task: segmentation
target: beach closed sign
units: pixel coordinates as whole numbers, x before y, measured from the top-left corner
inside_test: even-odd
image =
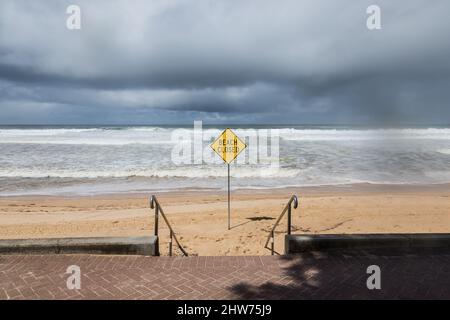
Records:
[[[232,229],[231,228],[231,216],[230,193],[230,164],[247,146],[231,129],[227,128],[222,132],[219,136],[211,145],[212,149],[227,163],[228,171],[228,230]]]
[[[231,129],[227,128],[222,133],[211,145],[212,148],[226,163],[230,164],[247,146]]]

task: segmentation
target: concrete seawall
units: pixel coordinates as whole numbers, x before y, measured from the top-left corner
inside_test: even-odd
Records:
[[[143,255],[150,256],[155,255],[156,250],[157,236],[148,236],[146,237],[102,237],[80,238],[66,238],[44,239],[22,239],[0,240],[0,254],[116,254]]]
[[[310,251],[324,251],[336,249],[370,249],[385,248],[400,249],[450,247],[450,234],[446,233],[419,233],[415,234],[313,234],[291,235],[286,235],[285,240],[285,254],[292,254]]]

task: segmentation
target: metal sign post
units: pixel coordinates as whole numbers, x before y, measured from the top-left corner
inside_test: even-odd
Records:
[[[227,128],[222,133],[211,145],[211,148],[227,163],[228,171],[228,230],[232,229],[231,228],[231,217],[230,194],[230,164],[247,146],[231,129]]]
[[[230,165],[228,162],[227,166],[228,168],[228,230],[230,230],[231,226],[230,218],[231,214],[230,203]]]

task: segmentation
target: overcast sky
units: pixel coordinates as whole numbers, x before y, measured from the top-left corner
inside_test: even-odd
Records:
[[[0,0],[0,124],[136,124],[191,123],[195,118],[210,123],[359,123],[400,120],[425,124],[450,124],[450,0],[349,1],[297,0],[266,1],[262,0],[120,1],[50,1]],[[66,7],[75,3],[81,7],[81,30],[67,30],[66,25]],[[367,6],[377,4],[381,9],[381,30],[367,30]]]

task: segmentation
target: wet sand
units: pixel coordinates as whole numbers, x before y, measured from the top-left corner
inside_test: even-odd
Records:
[[[352,185],[264,190],[241,190],[232,192],[232,229],[227,231],[227,204],[225,192],[174,192],[157,194],[159,201],[182,244],[190,254],[207,255],[254,255],[271,254],[263,247],[269,232],[290,196],[294,194],[299,195],[299,208],[293,211],[293,233],[365,233],[450,232],[450,185],[407,186],[358,184]],[[154,215],[148,204],[148,194],[114,194],[89,197],[52,197],[46,196],[24,197],[0,197],[0,239],[101,236],[140,236],[153,234]],[[276,250],[282,252],[286,223],[284,218],[276,233]],[[167,253],[168,231],[164,223],[160,219],[161,252]]]

